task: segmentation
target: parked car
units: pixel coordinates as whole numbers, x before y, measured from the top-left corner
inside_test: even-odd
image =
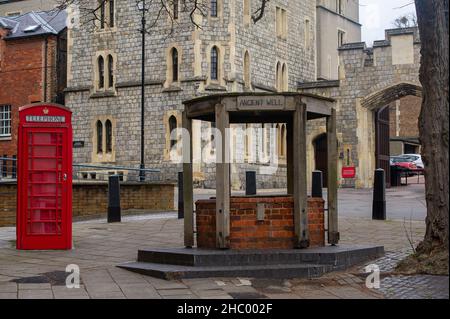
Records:
[[[424,166],[421,155],[419,154],[403,154],[398,157],[400,157],[411,158],[419,170],[424,168]]]
[[[395,167],[401,168],[405,170],[409,170],[413,171],[417,169],[417,167],[414,161],[411,157],[406,157],[396,156],[390,158],[390,162],[391,166],[397,166]]]

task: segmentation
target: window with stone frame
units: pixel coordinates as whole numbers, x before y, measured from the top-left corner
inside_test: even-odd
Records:
[[[179,76],[179,56],[178,51],[176,48],[172,48],[171,52],[172,72],[172,82],[178,82]]]
[[[285,63],[278,62],[276,66],[276,85],[275,85],[278,92],[288,91],[288,77],[287,64]]]
[[[247,89],[251,89],[251,76],[250,57],[248,51],[245,51],[244,56],[243,69],[243,73],[244,87]]]
[[[96,92],[114,92],[115,88],[115,58],[114,54],[106,52],[100,52],[102,53],[97,53],[95,61],[96,64],[94,69],[95,71],[95,75],[94,77],[95,83],[94,87]]]
[[[251,0],[243,0],[243,15],[244,25],[247,26],[250,24],[251,20]]]
[[[341,30],[338,30],[338,48],[344,45],[346,41],[345,36],[345,31]]]
[[[173,19],[176,20],[179,18],[179,0],[173,0]]]
[[[219,10],[218,5],[218,1],[220,0],[210,0],[210,16],[213,17],[218,17],[218,12]]]
[[[113,88],[114,86],[114,60],[111,54],[109,54],[108,57],[108,88]]]
[[[277,38],[282,39],[287,39],[288,21],[287,23],[287,12],[284,8],[276,7],[276,13],[275,17],[276,21],[276,32]]]
[[[116,24],[115,17],[115,0],[98,0],[97,4],[98,6],[97,16],[99,21],[98,22],[98,28],[101,30],[107,30],[112,29],[114,28]]]
[[[96,150],[97,154],[102,154],[103,152],[103,124],[99,119],[96,123]]]
[[[175,134],[174,131],[178,128],[177,121],[176,117],[173,115],[172,114],[169,118],[169,127],[170,135]],[[170,147],[171,149],[177,145],[178,140],[176,139],[171,139],[170,142]]]
[[[211,80],[216,81],[220,80],[219,79],[219,51],[217,47],[215,46],[213,46],[211,50],[211,57],[210,66],[211,70],[210,75]]]
[[[105,123],[105,149],[106,153],[111,153],[112,151],[112,123],[108,118]]]
[[[114,149],[114,123],[113,119],[107,116],[102,116],[97,118],[95,122],[94,128],[93,149],[94,147],[93,158],[93,162],[114,162],[115,158]]]
[[[99,56],[98,59],[97,72],[98,70],[98,86],[97,84],[98,89],[104,89],[105,79],[105,73],[104,71],[105,65],[103,56]]]
[[[3,137],[10,137],[11,135],[11,105],[0,105],[0,138]]]

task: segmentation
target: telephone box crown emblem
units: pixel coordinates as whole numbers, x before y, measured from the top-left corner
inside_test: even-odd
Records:
[[[44,108],[43,111],[43,112],[46,116],[49,112],[49,109],[48,108]]]

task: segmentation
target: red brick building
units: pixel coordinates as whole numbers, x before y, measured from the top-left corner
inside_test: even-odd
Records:
[[[66,12],[31,12],[16,17],[0,18],[0,157],[14,157],[17,153],[18,108],[29,103],[48,102],[64,103],[64,96],[63,91],[66,85],[66,53],[67,49],[66,32]],[[2,163],[2,174],[4,175],[4,164]]]

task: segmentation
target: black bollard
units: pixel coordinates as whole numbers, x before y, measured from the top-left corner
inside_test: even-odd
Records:
[[[256,172],[254,171],[247,171],[246,174],[246,196],[253,196],[257,194],[256,183]]]
[[[183,187],[183,172],[179,172],[178,175],[178,219],[183,219],[184,217],[184,206]]]
[[[385,196],[386,192],[385,173],[383,169],[376,169],[375,172],[374,186],[373,195],[373,201],[372,216],[373,220],[386,220],[386,200]]]
[[[118,175],[109,176],[108,199],[108,217],[107,219],[108,223],[121,222],[121,218],[120,195],[120,180]]]
[[[312,176],[312,188],[311,197],[316,198],[323,198],[323,175],[322,171],[313,171]]]

